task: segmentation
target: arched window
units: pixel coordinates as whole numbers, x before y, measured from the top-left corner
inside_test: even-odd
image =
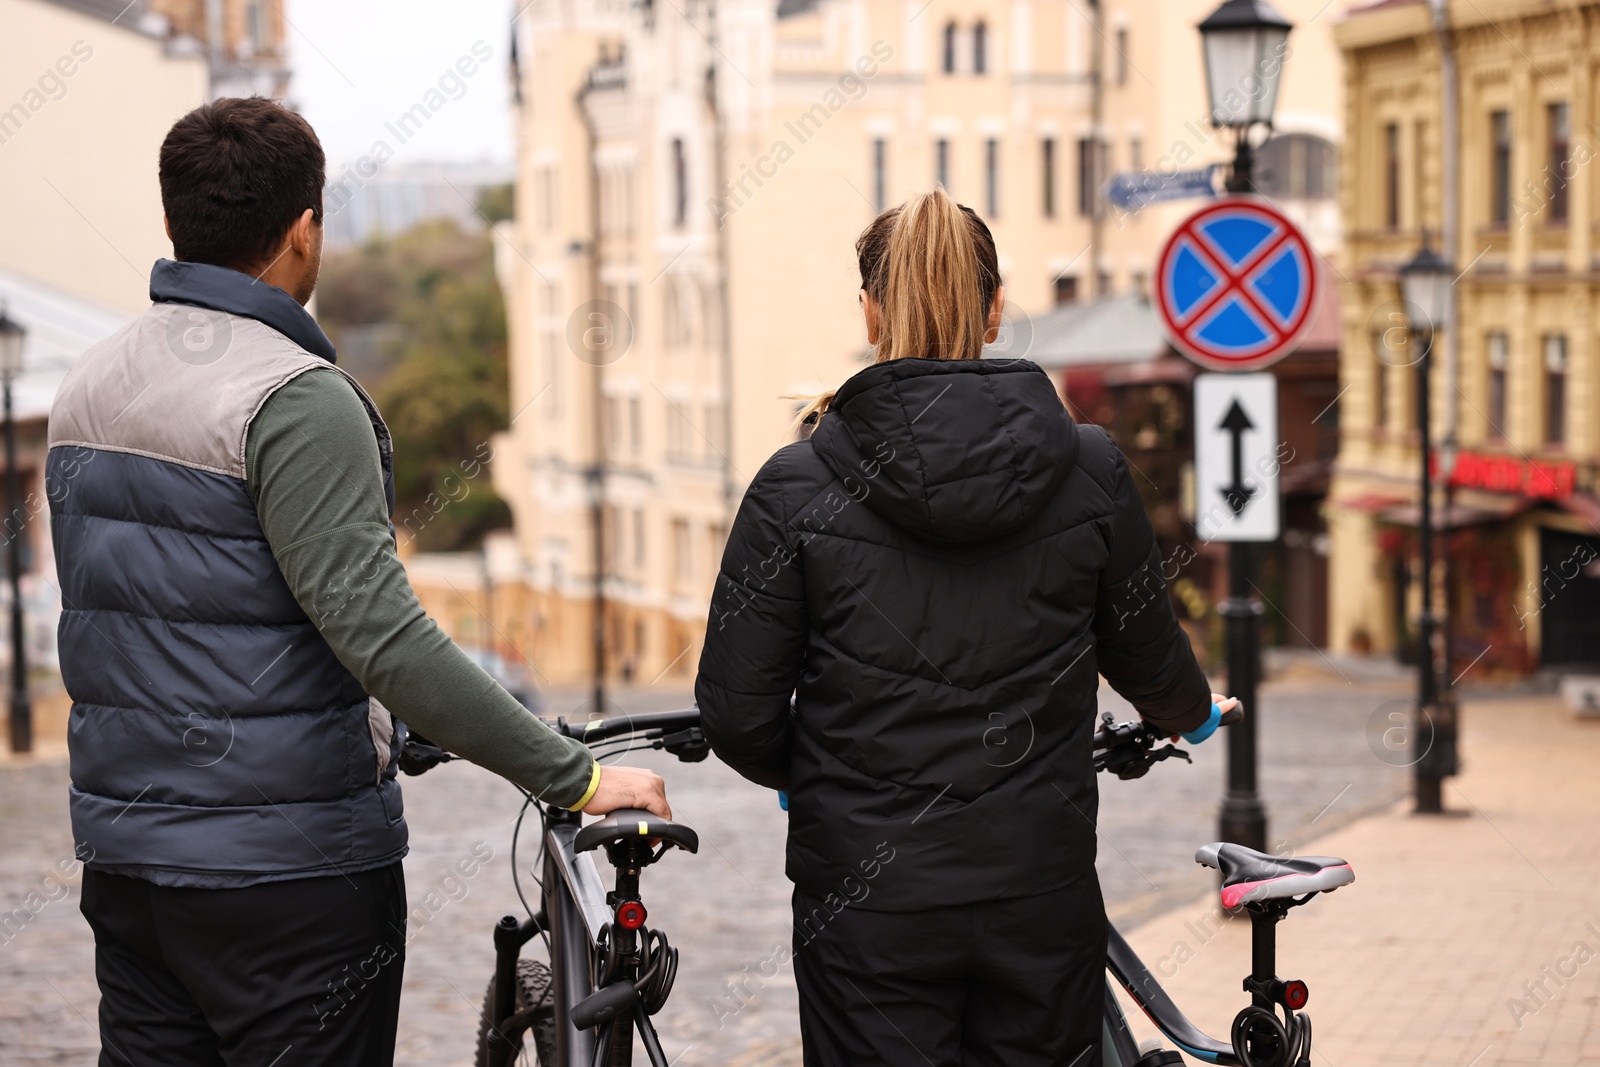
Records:
[[[972,34],[973,58],[972,73],[980,75],[987,73],[986,57],[987,31],[985,22],[979,21],[973,28]]]
[[[956,64],[957,25],[952,21],[944,26],[943,37],[943,48],[942,69],[945,74],[955,74]]]
[[[681,228],[685,225],[687,218],[688,192],[687,185],[687,168],[684,141],[680,138],[674,138],[672,142],[673,208],[674,225]]]
[[[1254,184],[1261,193],[1271,197],[1287,199],[1327,200],[1336,196],[1337,158],[1335,145],[1325,139],[1311,134],[1281,134],[1271,138],[1258,150]]]

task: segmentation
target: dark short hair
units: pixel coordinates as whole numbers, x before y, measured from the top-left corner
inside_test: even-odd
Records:
[[[273,254],[289,227],[309,207],[320,223],[326,160],[317,136],[305,119],[267,98],[222,98],[190,111],[173,125],[160,148],[159,177],[163,206],[170,227],[175,257],[181,261],[210,263],[237,269],[255,267]]]

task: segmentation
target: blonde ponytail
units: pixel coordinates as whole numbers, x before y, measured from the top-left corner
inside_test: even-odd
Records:
[[[981,358],[990,307],[1000,280],[992,234],[974,211],[957,204],[941,186],[880,214],[856,241],[862,287],[881,308],[879,338],[874,350],[874,363],[904,358],[959,359]],[[835,390],[813,396],[792,398],[807,400],[796,418],[794,428],[827,411],[835,395]]]

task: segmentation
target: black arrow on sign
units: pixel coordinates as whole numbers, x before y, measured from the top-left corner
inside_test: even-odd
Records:
[[[1242,437],[1245,431],[1255,429],[1236,397],[1218,428],[1228,432],[1232,437],[1231,462],[1232,484],[1223,488],[1221,492],[1225,501],[1237,518],[1241,514],[1256,491],[1254,487],[1243,484],[1243,454]]]

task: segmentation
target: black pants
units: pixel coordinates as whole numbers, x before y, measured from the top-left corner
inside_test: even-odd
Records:
[[[102,1043],[99,1067],[390,1067],[393,1061],[404,958],[406,894],[400,863],[365,872],[270,883],[239,889],[172,888],[88,868],[84,871],[81,908],[95,935]]]
[[[796,889],[794,957],[806,1067],[1094,1067],[1100,1066],[1107,926],[1097,879],[1039,896],[907,914],[865,911],[817,899]]]

